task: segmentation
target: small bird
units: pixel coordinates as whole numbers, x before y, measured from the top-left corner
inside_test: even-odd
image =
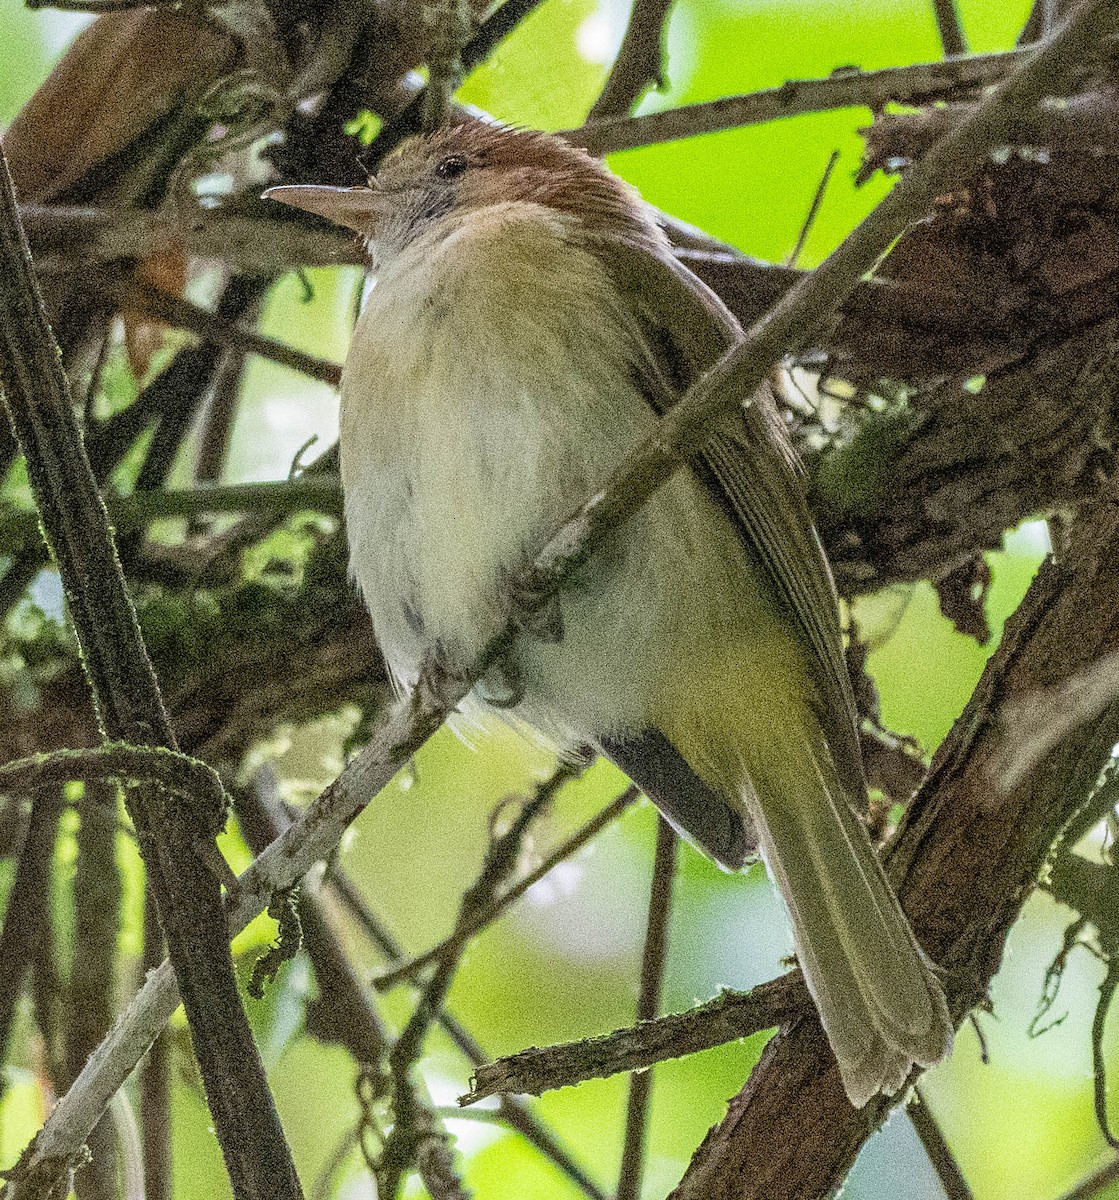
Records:
[[[281,186],[264,194],[351,228],[365,241],[375,279],[356,327],[342,378],[341,471],[352,566],[390,672],[408,689],[431,654],[464,669],[511,616],[510,584],[552,530],[602,484],[697,378],[742,334],[718,297],[676,260],[648,205],[600,162],[552,135],[470,121],[410,139],[385,160],[367,187]],[[541,621],[522,631],[511,653],[475,688],[474,706],[483,719],[497,713],[567,749],[593,745],[619,764],[682,834],[727,870],[737,870],[760,850],[789,910],[798,958],[853,1106],[901,1088],[914,1064],[931,1065],[950,1050],[952,1028],[942,988],[915,939],[859,817],[866,789],[832,576],[809,516],[796,459],[768,388],[763,386],[724,422],[688,471],[680,471],[591,557]]]

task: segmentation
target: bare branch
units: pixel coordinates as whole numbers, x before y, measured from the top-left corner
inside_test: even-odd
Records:
[[[1106,1189],[1119,1178],[1119,1156],[1116,1156],[1098,1170],[1094,1172],[1069,1191],[1062,1195],[1058,1200],[1090,1200],[1103,1194]]]
[[[69,1002],[66,1008],[65,1053],[67,1087],[110,1028],[115,1014],[115,982],[122,887],[116,855],[118,789],[110,784],[86,783],[78,808],[80,823],[77,835],[78,854],[73,889],[74,946],[69,973]],[[91,1161],[75,1180],[79,1200],[114,1200],[116,1194],[117,1140],[111,1119],[102,1118],[90,1138]],[[150,1192],[145,1200],[160,1200],[159,1195]]]
[[[33,803],[21,846],[0,932],[0,1063],[6,1062],[10,1038],[18,1003],[38,945],[44,934],[44,917],[49,901],[54,848],[63,803],[60,788],[44,791]]]
[[[1119,113],[1119,99],[1107,92],[1092,91],[1054,103],[1046,103],[1018,114],[1006,135],[1006,145],[1043,148],[1050,153],[1119,153],[1119,136],[1114,125]],[[862,164],[857,176],[859,182],[868,179],[876,170],[895,171],[915,160],[967,112],[971,104],[954,103],[910,112],[878,115],[871,127],[861,130],[866,140]]]
[[[463,893],[457,925],[427,984],[421,989],[414,1012],[387,1058],[391,1079],[394,1120],[378,1164],[378,1189],[387,1196],[396,1196],[402,1174],[415,1157],[423,1129],[422,1113],[417,1112],[411,1075],[432,1024],[441,1010],[471,937],[466,929],[477,912],[493,903],[498,889],[516,866],[525,835],[532,822],[549,806],[556,793],[568,782],[580,775],[585,765],[562,761],[547,780],[537,787],[532,797],[525,801],[505,832],[493,838],[476,881]]]
[[[947,1200],[974,1200],[973,1194],[965,1179],[955,1158],[947,1144],[940,1126],[927,1106],[919,1089],[915,1088],[905,1109],[940,1180]]]
[[[105,511],[76,425],[69,387],[45,313],[18,218],[12,181],[0,146],[0,371],[9,418],[25,455],[33,493],[65,587],[69,613],[83,650],[83,663],[106,735],[138,744],[175,748],[175,739],[127,591]],[[301,1191],[253,1039],[240,1004],[218,883],[195,850],[215,830],[185,805],[168,805],[148,788],[131,789],[128,800],[179,980],[214,1120],[237,1200],[267,1195],[298,1200]]]
[[[248,215],[222,209],[192,213],[187,220],[176,209],[106,209],[24,204],[19,207],[38,270],[47,274],[77,262],[95,262],[152,255],[179,245],[193,256],[221,260],[251,274],[268,274],[302,266],[359,265],[364,257],[357,239],[333,226],[296,219]]]
[[[371,1000],[367,987],[349,960],[342,937],[333,920],[329,909],[317,895],[304,891],[300,898],[299,909],[305,947],[314,967],[320,998],[308,1011],[307,1024],[320,1039],[337,1041],[347,1049],[359,1067],[380,1072],[392,1042]],[[425,1134],[422,1152],[417,1155],[420,1174],[433,1197],[465,1196],[457,1179],[450,1141],[426,1095],[413,1094],[410,1101],[417,1108]],[[265,776],[259,778],[237,804],[248,845],[259,852],[284,831],[275,802],[268,797],[269,779]]]
[[[125,311],[137,310],[200,336],[213,344],[257,355],[335,387],[340,383],[341,367],[224,319],[186,300],[171,295],[132,278],[118,282],[115,289],[119,305]]]
[[[745,993],[727,991],[705,1004],[682,1013],[665,1016],[604,1035],[545,1048],[530,1048],[482,1066],[474,1074],[471,1091],[458,1102],[469,1105],[494,1094],[539,1095],[546,1091],[623,1072],[645,1069],[657,1063],[705,1050],[785,1024],[811,1011],[811,1002],[798,972],[778,977]]]
[[[1017,50],[865,72],[844,70],[825,78],[789,81],[779,87],[634,117],[614,117],[565,132],[564,136],[598,155],[799,115],[849,107],[866,107],[879,112],[890,101],[916,105],[998,82],[1023,63],[1030,51]]]
[[[654,1019],[659,1012],[668,948],[668,931],[677,854],[677,834],[662,816],[658,816],[657,836],[636,1015],[638,1022]],[[638,1200],[641,1191],[648,1112],[653,1077],[651,1070],[632,1073],[630,1080],[623,1147],[615,1200]]]
[[[559,846],[521,879],[487,904],[479,906],[452,934],[427,951],[399,964],[374,980],[374,986],[379,990],[386,990],[407,979],[413,978],[420,969],[441,958],[450,950],[456,938],[473,937],[502,916],[511,906],[561,862],[569,858],[596,836],[600,831],[615,820],[640,797],[639,791],[631,785]]]
[[[945,57],[961,56],[967,53],[967,44],[963,33],[955,0],[932,0],[937,25]]]
[[[664,88],[663,65],[663,39],[665,22],[674,0],[634,0],[626,32],[605,86],[589,112],[587,122],[592,123],[602,119],[628,113],[650,86],[660,90]]]
[[[1069,732],[1103,712],[1119,694],[1119,651],[1108,655],[1060,685],[1022,697],[1004,708],[1004,740],[1002,753],[991,762],[993,779],[1004,792],[1012,791]]]
[[[651,439],[638,448],[604,490],[586,503],[542,549],[516,590],[543,606],[566,572],[585,559],[599,539],[613,533],[700,445],[722,411],[753,392],[779,356],[808,340],[832,314],[905,226],[925,213],[935,197],[1003,138],[1010,115],[1054,89],[1113,26],[1115,0],[1087,0],[1063,31],[990,96],[902,179],[887,198],[816,272],[797,286],[661,420]],[[241,878],[228,926],[234,932],[265,906],[272,892],[295,882],[336,843],[346,825],[430,735],[514,637],[522,613],[458,679],[450,680],[431,664],[423,670],[413,697],[393,710],[366,749],[308,810],[304,817],[261,855]],[[161,968],[146,982],[129,1015],[122,1019],[44,1127],[22,1160],[24,1171],[39,1170],[44,1159],[68,1161],[176,1002],[170,969]]]
[[[172,1190],[171,1070],[173,1049],[171,1032],[164,1028],[154,1039],[139,1067],[140,1140],[143,1158],[144,1200],[171,1200]],[[145,896],[143,961],[145,972],[158,968],[166,953],[164,938],[153,899],[149,890]]]
[[[498,1116],[544,1154],[591,1200],[606,1200],[606,1194],[524,1102],[514,1097],[502,1096],[496,1111]],[[401,962],[404,958],[403,948],[381,919],[374,915],[348,876],[334,865],[326,877],[326,885],[334,892],[342,906],[372,943],[392,962]],[[490,1056],[485,1053],[475,1038],[447,1008],[443,1007],[436,1016],[436,1021],[472,1065],[477,1066],[489,1060]]]

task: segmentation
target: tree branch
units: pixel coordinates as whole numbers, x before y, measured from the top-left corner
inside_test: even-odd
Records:
[[[497,1115],[545,1155],[591,1200],[606,1200],[606,1195],[571,1154],[533,1113],[524,1102],[514,1097],[505,1096],[500,1099]],[[396,963],[404,961],[403,948],[380,919],[373,914],[349,878],[335,866],[327,875],[327,885],[336,895],[340,903],[366,936],[390,962]],[[435,1018],[449,1038],[472,1065],[476,1066],[489,1060],[474,1036],[444,1006]]]
[[[937,25],[945,57],[953,57],[967,54],[967,45],[963,33],[955,0],[932,0]]]
[[[850,107],[866,107],[879,112],[888,102],[914,104],[936,100],[998,82],[1023,63],[1030,51],[1018,50],[870,71],[844,70],[825,78],[790,81],[778,87],[633,117],[622,116],[599,120],[563,133],[569,140],[599,155],[795,116]]]
[[[314,893],[302,891],[299,906],[305,948],[311,960],[319,990],[319,998],[308,1012],[307,1024],[320,1039],[336,1041],[345,1047],[359,1067],[369,1067],[380,1073],[393,1041],[382,1023],[363,980],[351,964],[339,931],[335,927],[328,909]],[[444,1181],[457,1178],[450,1139],[426,1097],[413,1095],[412,1102],[420,1112],[419,1121],[426,1133],[423,1147],[416,1157],[419,1173],[433,1196],[448,1195],[447,1189],[437,1190]],[[259,787],[252,787],[242,794],[237,807],[246,841],[258,854],[284,831]]]
[[[725,991],[707,1003],[685,1012],[666,1016],[600,1036],[544,1048],[530,1048],[479,1067],[473,1076],[471,1091],[460,1099],[460,1104],[471,1104],[495,1094],[538,1095],[550,1090],[627,1071],[643,1070],[657,1063],[695,1053],[786,1024],[811,1012],[811,1003],[799,973],[790,973],[755,987],[747,993]]]
[[[18,219],[11,179],[0,147],[0,370],[8,412],[25,457],[44,528],[59,567],[95,703],[107,735],[138,744],[174,748],[175,741],[116,557],[110,528],[75,422],[69,389],[47,321]],[[215,1125],[238,1200],[302,1196],[253,1040],[239,1002],[217,880],[195,851],[199,840],[215,832],[183,806],[167,806],[158,794],[138,788],[130,797],[130,807],[182,990]]]
[[[927,1106],[919,1089],[915,1088],[906,1110],[922,1144],[941,1182],[947,1200],[974,1200],[974,1196],[949,1148],[939,1124]]]
[[[1020,114],[1007,134],[1007,145],[1045,148],[1052,154],[1119,153],[1119,135],[1114,127],[1119,111],[1119,99],[1106,91],[1091,91],[1072,97],[1057,104],[1044,104]],[[970,104],[954,103],[911,112],[878,114],[872,125],[861,131],[867,141],[857,179],[864,182],[877,170],[896,172],[906,163],[915,160],[968,110]]]
[[[638,1022],[652,1019],[659,1013],[668,948],[668,930],[677,857],[677,835],[663,816],[658,816],[657,836],[636,1015]],[[615,1200],[640,1200],[648,1111],[652,1085],[652,1071],[634,1072],[630,1078],[623,1147]]]
[[[501,917],[510,907],[560,863],[570,857],[590,841],[604,828],[615,820],[640,797],[639,791],[631,784],[613,801],[587,822],[519,880],[487,903],[480,905],[460,922],[453,933],[422,954],[401,962],[375,979],[374,986],[382,992],[405,980],[414,978],[417,972],[431,963],[440,959],[449,951],[456,940],[472,937]]]
[[[1100,655],[1117,644],[1113,618],[1119,591],[1119,507],[1107,500],[1080,524],[1074,549],[1063,563],[1043,566],[1022,607],[1010,622],[970,704],[934,761],[932,773],[913,803],[908,822],[891,851],[888,863],[909,917],[927,953],[945,969],[950,1006],[957,1019],[981,999],[999,962],[1005,937],[1060,831],[1088,794],[1119,733],[1119,710],[1114,705],[1094,729],[1076,731],[1010,794],[1000,800],[992,794],[989,762],[997,744],[1001,702]],[[881,1098],[859,1112],[844,1101],[837,1071],[817,1021],[810,1017],[792,1024],[770,1042],[746,1088],[733,1100],[726,1120],[709,1134],[675,1194],[675,1200],[814,1199],[831,1194],[871,1130],[885,1117],[893,1101]],[[742,1187],[744,1161],[750,1161],[749,1187]],[[793,1113],[798,1131],[812,1129],[812,1137],[793,1136]]]
[[[663,41],[665,21],[675,0],[634,0],[625,35],[604,88],[588,113],[588,123],[628,113],[650,87],[660,90],[664,88],[663,65]]]
[[[119,307],[125,311],[139,311],[173,326],[187,330],[215,345],[254,354],[334,387],[339,385],[341,374],[340,366],[239,325],[188,301],[131,278],[117,282],[114,289]]]
[[[936,196],[1002,139],[1010,114],[1055,90],[1091,48],[1114,26],[1116,0],[1085,0],[1070,23],[914,167],[881,204],[812,276],[805,278],[669,411],[602,491],[584,505],[543,548],[516,587],[527,607],[543,605],[568,572],[619,526],[698,449],[720,413],[752,394],[778,357],[804,343],[825,322],[908,223],[924,215]],[[366,748],[295,824],[244,873],[228,919],[233,933],[265,907],[273,891],[290,886],[333,847],[346,825],[422,744],[515,637],[524,614],[520,614],[459,678],[450,679],[432,664],[425,666],[413,695],[394,709]],[[120,1022],[50,1119],[21,1161],[26,1172],[41,1168],[42,1160],[64,1158],[82,1143],[107,1100],[135,1064],[135,1060],[173,1010],[176,999],[169,971],[161,968],[146,982],[129,1015]],[[843,1103],[836,1083],[835,1105]]]
[[[358,240],[334,227],[297,219],[240,213],[239,204],[185,215],[174,209],[92,208],[22,204],[19,209],[39,273],[52,274],[75,263],[108,262],[123,258],[146,257],[177,247],[193,256],[221,260],[249,274],[269,274],[305,266],[361,265],[364,255]]]
[[[386,1196],[395,1196],[404,1170],[414,1160],[424,1132],[423,1112],[416,1108],[412,1070],[422,1051],[428,1032],[440,1012],[470,940],[468,928],[478,912],[492,904],[501,885],[514,869],[529,826],[548,807],[557,791],[582,772],[583,767],[562,761],[547,780],[537,787],[532,797],[523,803],[506,831],[492,841],[476,881],[464,892],[455,929],[428,982],[421,989],[413,1014],[388,1056],[394,1119],[378,1165],[378,1186]]]

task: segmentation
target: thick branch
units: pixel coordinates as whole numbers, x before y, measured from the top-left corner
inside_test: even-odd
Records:
[[[914,928],[931,957],[945,969],[951,1007],[957,1018],[981,1000],[1000,959],[1005,937],[1062,827],[1088,794],[1119,733],[1119,711],[1113,706],[1093,729],[1077,731],[1011,793],[1001,798],[991,784],[990,763],[998,744],[998,717],[1003,698],[1019,695],[1093,660],[1119,643],[1112,615],[1119,601],[1119,506],[1107,501],[1085,520],[1066,562],[1043,567],[1025,602],[1010,624],[972,700],[934,762],[932,774],[912,805],[910,820],[889,856],[890,869]],[[857,1112],[843,1098],[838,1072],[816,1019],[812,1017],[796,1022],[769,1044],[751,1080],[731,1105],[727,1119],[710,1133],[676,1193],[677,1200],[745,1200],[752,1197],[812,1199],[830,1194],[873,1127],[886,1115],[891,1102],[880,1100]]]
[[[0,149],[0,371],[11,421],[27,460],[29,474],[46,533],[59,566],[71,616],[83,650],[85,667],[106,734],[140,745],[176,746],[116,555],[109,525],[75,421],[68,386],[47,321],[18,219],[11,180]],[[215,1125],[238,1200],[301,1196],[291,1159],[238,997],[217,881],[195,852],[197,842],[214,832],[179,804],[173,813],[156,791],[135,789],[129,804],[180,982]]]
[[[1095,91],[1079,95],[1057,104],[1046,104],[1020,114],[1008,134],[1007,145],[1042,147],[1053,153],[1096,152],[1116,153],[1119,149],[1119,135],[1115,124],[1119,109],[1119,99],[1111,93]],[[876,170],[896,170],[900,164],[916,159],[968,110],[969,105],[959,103],[925,109],[916,113],[892,113],[880,115],[865,132],[866,144],[860,178],[867,178]]]
[[[809,1012],[812,1005],[799,974],[789,974],[755,987],[748,993],[726,992],[699,1007],[584,1040],[543,1048],[530,1048],[482,1066],[474,1074],[471,1090],[459,1103],[471,1104],[497,1093],[538,1095],[553,1089],[622,1072],[643,1069],[655,1063],[713,1048],[787,1023]]]
[[[779,87],[634,117],[618,117],[598,121],[565,133],[568,138],[598,155],[789,117],[840,108],[865,106],[877,112],[892,100],[910,104],[933,101],[963,90],[980,88],[1001,80],[1024,61],[1029,51],[1019,50],[871,71],[843,70],[825,78],[789,81]]]
[[[914,168],[815,274],[803,280],[662,419],[651,438],[638,448],[604,490],[585,504],[543,548],[515,590],[539,607],[603,538],[612,533],[699,448],[722,412],[754,392],[779,356],[810,338],[907,224],[925,213],[935,197],[1001,139],[1009,113],[1058,88],[1073,65],[1112,28],[1117,0],[1088,0],[1064,31],[986,99],[973,116],[959,126]],[[290,886],[333,847],[345,827],[374,793],[383,788],[515,637],[526,614],[520,613],[459,679],[449,679],[430,665],[423,670],[413,696],[394,710],[369,745],[309,809],[303,818],[263,853],[241,879],[229,919],[233,932],[264,908],[274,891]],[[62,1101],[24,1158],[28,1170],[46,1158],[71,1155],[105,1105],[177,1001],[168,971],[161,969],[149,978],[136,1002],[136,1013],[121,1021],[72,1090],[73,1100]]]

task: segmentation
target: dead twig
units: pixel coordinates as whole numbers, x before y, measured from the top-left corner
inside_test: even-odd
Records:
[[[678,846],[677,834],[663,817],[658,817],[657,836],[636,1015],[638,1022],[654,1019],[659,1011],[668,950],[668,931]],[[651,1070],[632,1073],[630,1080],[622,1155],[615,1200],[637,1200],[641,1192],[649,1104],[653,1078]]]

